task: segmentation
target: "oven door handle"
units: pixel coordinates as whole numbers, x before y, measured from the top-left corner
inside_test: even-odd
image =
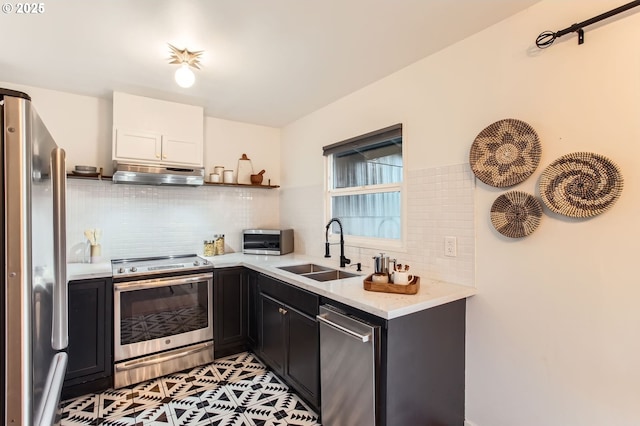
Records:
[[[117,364],[115,366],[116,371],[125,371],[157,364],[161,362],[166,362],[175,359],[184,357],[201,351],[213,345],[213,342],[206,342],[188,350],[174,352],[169,354],[163,355],[161,354],[147,359],[139,360],[134,360]]]
[[[179,285],[199,282],[204,281],[212,280],[212,275],[208,274],[200,274],[198,275],[192,275],[185,277],[174,277],[136,281],[126,282],[114,284],[114,291],[130,291],[163,287],[174,285]]]

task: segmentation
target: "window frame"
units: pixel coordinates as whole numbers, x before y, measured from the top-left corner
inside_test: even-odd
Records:
[[[358,195],[389,192],[400,192],[400,238],[396,239],[360,236],[344,234],[345,245],[380,250],[383,246],[384,250],[404,251],[406,242],[407,219],[406,208],[407,203],[406,190],[406,146],[404,134],[402,130],[402,123],[343,141],[323,148],[325,154],[325,224],[332,218],[332,197],[337,196]],[[365,139],[371,135],[383,133],[387,130],[399,127],[401,133],[402,141],[402,182],[367,185],[363,185],[344,188],[334,188],[334,156],[336,152],[326,154],[327,150],[335,151],[336,146],[353,144]],[[329,230],[329,235],[333,235],[333,226]]]

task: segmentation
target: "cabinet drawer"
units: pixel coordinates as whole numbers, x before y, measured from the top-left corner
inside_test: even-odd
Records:
[[[296,309],[312,317],[318,314],[319,300],[319,296],[302,289],[297,288],[281,281],[271,278],[265,275],[260,275],[260,289],[262,293],[267,294]]]

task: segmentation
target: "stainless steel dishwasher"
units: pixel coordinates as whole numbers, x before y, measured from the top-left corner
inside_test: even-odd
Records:
[[[324,305],[319,308],[318,320],[320,327],[320,360],[322,424],[326,426],[351,425],[367,426],[376,424],[377,354],[379,327],[368,324],[341,311],[330,305]]]

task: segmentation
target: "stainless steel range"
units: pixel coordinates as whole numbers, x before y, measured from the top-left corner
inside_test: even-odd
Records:
[[[213,267],[210,262],[196,255],[112,260],[114,288],[114,387],[118,388],[207,363],[213,362],[213,312],[212,305]]]

